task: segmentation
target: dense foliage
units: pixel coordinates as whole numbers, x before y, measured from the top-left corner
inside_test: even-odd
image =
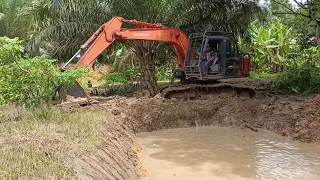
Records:
[[[279,76],[276,82],[276,87],[281,90],[285,91],[299,94],[320,93],[320,73],[318,64],[317,64],[313,61],[307,61],[309,60],[302,62],[302,64],[298,65],[299,64],[294,64],[287,67],[285,71]]]
[[[55,66],[54,61],[45,56],[39,56],[31,57],[24,53],[23,54],[22,42],[18,38],[12,39],[5,37],[0,37],[0,100],[0,104],[13,103],[18,103],[23,104],[29,107],[37,106],[37,105],[50,102],[54,95],[54,85],[67,84],[73,84],[77,79],[82,77],[82,76],[86,69],[76,69],[68,71],[64,73],[60,72]]]
[[[102,77],[106,82],[103,86],[109,85],[112,84],[122,84],[138,82],[140,74],[138,69],[136,68],[129,68],[124,70],[120,72],[113,72],[109,73],[103,77]]]
[[[262,6],[259,0],[223,0],[219,1],[205,0],[164,0],[160,1],[156,0],[36,0],[27,1],[21,0],[0,0],[0,36],[7,36],[12,39],[2,38],[2,43],[6,43],[6,48],[1,48],[1,82],[1,103],[19,101],[28,104],[36,104],[42,101],[48,101],[52,95],[52,85],[73,80],[81,76],[79,71],[72,71],[62,74],[54,66],[69,59],[99,26],[114,16],[121,16],[127,19],[135,19],[150,22],[160,22],[167,26],[176,27],[182,30],[188,35],[194,32],[203,32],[208,30],[225,31],[230,31],[239,37],[239,43],[242,50],[251,54],[252,60],[252,68],[253,74],[280,73],[278,81],[279,88],[301,93],[305,91],[312,92],[315,88],[308,89],[298,88],[308,75],[304,76],[306,69],[310,68],[309,73],[315,73],[318,66],[316,62],[320,60],[320,0],[296,1],[293,6],[288,0],[267,0]],[[176,65],[174,49],[166,43],[145,41],[115,42],[99,57],[96,65],[103,63],[112,64],[114,72],[102,79],[108,84],[123,83],[134,81],[141,81],[144,88],[148,89],[151,95],[157,93],[157,81],[167,80],[171,78],[170,73]],[[14,37],[18,37],[25,41],[12,40]],[[25,86],[32,83],[32,88]],[[300,73],[291,73],[295,70]],[[309,84],[314,84],[313,79]],[[292,80],[300,77],[300,80]],[[47,84],[42,86],[42,82]]]
[[[240,39],[240,44],[243,50],[246,49],[247,52],[250,52],[254,55],[252,61],[252,69],[255,71],[264,73],[265,72],[281,72],[290,60],[288,55],[294,51],[295,44],[293,41],[295,37],[292,29],[283,24],[280,19],[276,19],[275,21],[266,23],[259,23],[258,21],[254,21],[249,29],[250,38],[250,42],[245,42]]]
[[[320,31],[319,24],[320,26],[319,12],[320,4],[316,1],[311,0],[302,3],[295,0],[294,6],[287,0],[270,0],[266,5],[266,9],[262,14],[263,18],[254,20],[245,36],[239,38],[239,41],[241,49],[251,54],[252,60],[252,73],[254,77],[272,77],[276,78],[275,86],[278,90],[300,94],[305,93],[319,93],[319,87],[320,41],[319,35]],[[270,75],[270,73],[279,73],[275,75]]]

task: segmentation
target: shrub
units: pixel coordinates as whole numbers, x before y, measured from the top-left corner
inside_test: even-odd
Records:
[[[160,81],[169,81],[171,78],[172,74],[170,69],[164,66],[159,66],[161,67],[157,67],[157,80]]]
[[[320,93],[320,73],[318,65],[313,61],[306,61],[301,64],[302,65],[295,64],[287,67],[284,72],[279,75],[276,81],[275,85],[278,89],[295,93],[300,94]]]
[[[45,56],[30,57],[22,51],[22,42],[18,38],[12,39],[5,37],[0,37],[0,104],[17,103],[25,105],[28,107],[33,107],[45,103],[49,103],[54,95],[54,85],[61,84],[72,84],[78,79],[82,77],[86,69],[82,68],[70,70],[65,72],[59,71],[54,65],[56,60],[52,60]]]
[[[106,80],[106,84],[105,82],[102,86],[103,87],[113,84],[123,84],[130,83],[138,81],[140,74],[139,70],[136,68],[130,68],[128,69],[124,69],[123,71],[119,72],[113,72],[108,74],[101,78],[103,79],[100,80]]]
[[[119,84],[127,83],[127,82],[123,73],[121,72],[115,72],[107,74],[104,78],[106,81],[105,86],[112,84],[114,84],[121,83]]]

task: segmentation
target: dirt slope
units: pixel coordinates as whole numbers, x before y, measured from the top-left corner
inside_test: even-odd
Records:
[[[139,156],[141,150],[135,141],[135,137],[132,130],[131,130],[120,122],[116,117],[111,121],[105,121],[101,130],[101,135],[103,142],[100,147],[100,150],[93,154],[89,154],[75,160],[75,170],[77,173],[77,179],[94,179],[123,180],[135,180],[142,179],[145,173],[145,171],[142,167]],[[110,117],[114,115],[109,114]]]

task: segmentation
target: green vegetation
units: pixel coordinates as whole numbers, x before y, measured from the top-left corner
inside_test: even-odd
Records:
[[[172,76],[172,72],[171,69],[170,69],[165,66],[161,66],[163,67],[157,67],[157,80],[160,81],[167,81],[171,80]]]
[[[279,75],[280,74],[272,73],[258,73],[254,72],[250,74],[250,79],[276,79]]]
[[[45,55],[40,56],[30,57],[29,55],[22,52],[22,41],[17,40],[19,38],[11,39],[4,37],[0,37],[0,87],[1,85],[0,94],[0,104],[17,103],[29,107],[33,107],[45,103],[50,103],[55,93],[54,85],[69,84],[74,83],[77,79],[81,78],[86,70],[82,68],[68,71],[64,73],[60,72],[54,65],[54,61],[49,59]]]
[[[253,52],[254,55],[252,61],[252,70],[256,72],[267,73],[265,72],[274,73],[281,72],[290,60],[287,56],[293,49],[295,45],[291,43],[295,37],[292,31],[292,29],[283,24],[280,19],[276,19],[275,21],[266,23],[261,23],[258,21],[254,21],[249,29],[250,38],[250,42],[245,42],[240,39],[241,47],[249,52]]]
[[[139,70],[136,68],[132,68],[130,69],[125,69],[121,72],[113,72],[109,73],[103,77],[102,78],[102,79],[107,82],[103,85],[101,86],[104,87],[110,85],[119,84],[123,84],[137,82],[139,79],[140,73],[139,75]]]
[[[14,67],[13,75],[2,70],[6,74],[13,77],[8,80],[3,80],[4,89],[0,98],[1,104],[18,101],[29,105],[49,101],[53,92],[50,88],[52,84],[71,82],[81,76],[79,72],[71,72],[67,75],[54,71],[53,67],[58,63],[65,62],[78,50],[81,44],[102,24],[114,16],[121,16],[127,19],[136,19],[149,22],[161,22],[168,26],[176,27],[189,34],[195,32],[203,32],[207,30],[226,31],[232,31],[239,39],[240,46],[243,51],[251,53],[252,61],[252,73],[255,78],[265,76],[260,74],[281,73],[288,70],[295,64],[299,67],[303,65],[306,60],[320,63],[319,13],[320,5],[318,1],[312,0],[302,3],[298,2],[293,5],[287,0],[270,0],[260,7],[257,0],[235,1],[225,0],[218,2],[206,0],[197,1],[193,0],[161,1],[152,0],[148,1],[133,0],[128,7],[128,1],[122,0],[77,0],[73,1],[67,0],[35,0],[27,2],[20,0],[0,0],[0,36],[7,36],[14,40],[15,36],[25,41],[17,43],[23,46],[28,55],[22,55],[17,48],[12,57],[5,57],[11,60],[10,67]],[[157,91],[157,81],[172,81],[170,72],[174,64],[175,55],[173,47],[163,42],[137,41],[130,42],[117,42],[107,49],[98,59],[97,65],[107,63],[112,65],[115,72],[102,79],[109,80],[105,84],[124,83],[136,81],[136,75],[140,75],[139,80],[143,88],[147,89],[153,96]],[[17,85],[8,85],[23,81],[26,84],[34,84],[35,88],[25,88],[22,82]],[[132,77],[127,74],[129,69],[140,70]],[[49,80],[46,86],[40,88],[39,84]],[[26,72],[33,68],[34,76]],[[31,77],[36,77],[37,82],[30,81]],[[28,91],[32,92],[26,96],[20,95]],[[47,69],[34,72],[35,66],[39,69]],[[312,54],[305,52],[312,48]],[[39,76],[40,72],[46,72],[43,76]],[[23,78],[15,74],[24,74]],[[281,76],[271,75],[275,77]]]
[[[309,60],[305,60],[307,61],[304,61],[300,64],[295,63],[295,64],[288,66],[287,66],[285,71],[278,76],[276,83],[276,87],[281,90],[294,93],[301,94],[320,93],[320,75],[319,66],[316,62]]]
[[[0,140],[1,144],[0,149],[1,154],[0,173],[0,179],[74,179],[75,174],[74,167],[74,159],[82,155],[96,151],[98,146],[101,142],[99,129],[105,117],[103,111],[93,111],[91,110],[87,112],[78,110],[71,112],[55,109],[49,109],[41,107],[35,109],[31,111],[20,106],[3,106],[0,110]]]
[[[309,1],[305,3],[296,3],[297,9],[294,9],[288,0],[271,0],[267,5],[260,17],[251,23],[246,34],[239,38],[239,45],[242,50],[250,53],[252,58],[251,75],[251,79],[264,78],[271,78],[275,79],[275,88],[281,91],[300,94],[319,93],[318,84],[320,57],[320,28],[319,13],[320,4],[316,1]]]

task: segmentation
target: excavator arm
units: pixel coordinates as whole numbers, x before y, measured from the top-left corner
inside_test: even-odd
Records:
[[[67,66],[78,54],[83,53],[81,57],[76,66],[80,66],[87,65],[90,67],[92,67],[96,60],[98,56],[116,40],[145,40],[162,41],[167,42],[173,45],[176,51],[176,55],[181,66],[184,67],[184,57],[186,56],[188,45],[188,37],[180,30],[175,28],[171,28],[165,27],[161,24],[157,23],[149,23],[133,20],[126,20],[121,17],[114,17],[104,24],[82,45],[80,49],[63,67],[63,68]],[[128,29],[122,28],[123,23],[128,23],[132,25],[143,26],[140,28],[132,29]]]

